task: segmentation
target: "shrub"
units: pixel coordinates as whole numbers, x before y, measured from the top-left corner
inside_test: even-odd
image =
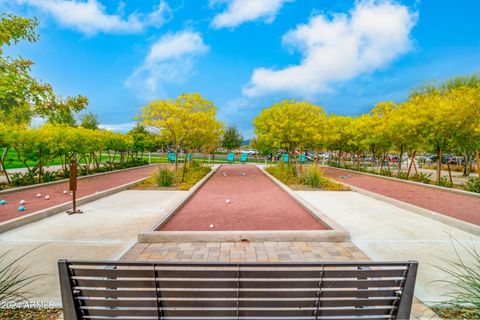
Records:
[[[466,189],[467,191],[480,193],[480,178],[469,178],[466,185]]]
[[[425,184],[429,184],[431,181],[430,177],[433,175],[431,173],[429,174],[421,172],[419,173],[417,173],[411,177],[411,180],[418,182],[425,183]]]
[[[42,174],[42,178],[43,182],[50,182],[55,181],[58,175],[56,172],[46,171],[45,170]]]
[[[18,267],[18,262],[26,255],[32,251],[30,251],[17,258],[10,260],[8,257],[11,251],[8,251],[0,254],[0,302],[5,303],[5,304],[26,301],[28,292],[25,291],[26,286],[37,279],[41,275],[25,276],[26,268],[22,268]]]
[[[379,173],[380,175],[385,176],[391,177],[393,176],[393,172],[391,170],[387,169],[381,169]]]
[[[395,177],[401,179],[408,180],[408,174],[406,172],[400,171],[401,172],[397,172],[395,175]]]
[[[296,183],[297,175],[297,171],[295,166],[293,165],[286,165],[283,163],[279,163],[281,164],[272,165],[265,168],[266,171],[275,177],[282,182],[286,184],[294,184]]]
[[[156,184],[160,187],[171,187],[175,182],[175,173],[174,171],[170,169],[165,167],[162,167],[156,172],[155,177]]]
[[[18,173],[14,173],[11,177],[11,184],[14,186],[24,186],[34,184],[38,182],[36,175],[32,172],[27,172],[23,173],[19,172]]]
[[[473,265],[468,265],[464,262],[470,260],[460,256],[456,247],[452,244],[456,256],[456,260],[452,260],[439,258],[446,263],[448,267],[435,266],[448,275],[447,279],[438,281],[445,283],[450,290],[444,295],[448,300],[441,304],[448,306],[450,312],[462,314],[465,316],[458,318],[471,319],[480,319],[480,252],[473,246],[467,246],[455,240],[466,254],[471,257],[473,261]]]
[[[211,167],[205,165],[195,161],[191,161],[189,165],[187,165],[186,171],[184,176],[183,181],[179,186],[179,189],[184,190],[188,190],[204,177],[206,175],[211,171]],[[180,175],[180,169],[179,171],[178,175],[179,173]]]
[[[436,183],[438,186],[447,187],[452,187],[453,185],[449,180],[447,177],[440,177],[440,181],[439,179]]]
[[[307,185],[313,188],[317,188],[321,185],[323,178],[323,174],[318,167],[314,166],[310,166],[310,167],[300,173],[299,180],[301,184]]]

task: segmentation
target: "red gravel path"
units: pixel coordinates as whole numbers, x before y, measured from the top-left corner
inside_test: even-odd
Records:
[[[175,213],[172,218],[159,230],[164,231],[201,231],[212,230],[217,231],[238,230],[326,230],[324,226],[256,167],[252,165],[224,165],[190,198],[186,204]],[[230,204],[225,203],[226,198],[231,200]],[[215,228],[209,228],[211,223]]]
[[[69,192],[63,195],[64,190],[69,189],[69,184],[66,182],[45,186],[41,186],[21,191],[18,191],[0,195],[0,199],[6,200],[8,204],[0,205],[0,222],[12,219],[44,209],[71,201],[72,198]],[[77,198],[79,198],[102,191],[147,177],[156,169],[156,166],[145,167],[118,172],[87,178],[79,179],[78,184]],[[26,211],[20,213],[18,210],[20,200],[26,200]],[[50,195],[50,200],[45,200],[44,195]],[[42,198],[35,198],[38,193],[42,194]]]
[[[430,188],[419,185],[408,184],[400,181],[394,181],[339,169],[335,168],[325,168],[325,174],[338,181],[398,200],[408,203],[458,219],[478,225],[480,225],[480,198],[473,197],[456,193]],[[342,176],[349,176],[343,180]]]

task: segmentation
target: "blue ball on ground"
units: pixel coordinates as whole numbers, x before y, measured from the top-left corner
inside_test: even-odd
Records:
[[[6,200],[0,200],[0,205],[5,205],[6,204]]]
[[[19,208],[18,206],[18,211],[25,211],[26,210],[24,206],[20,206]]]

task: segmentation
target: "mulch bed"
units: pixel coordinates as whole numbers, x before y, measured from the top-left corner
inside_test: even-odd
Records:
[[[60,318],[62,311],[61,309],[0,309],[0,319],[19,320],[56,320]]]

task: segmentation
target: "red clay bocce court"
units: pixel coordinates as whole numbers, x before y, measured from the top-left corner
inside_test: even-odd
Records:
[[[160,231],[226,231],[269,230],[324,230],[328,228],[322,224],[297,202],[254,165],[223,165],[212,176],[164,225],[160,227]]]

